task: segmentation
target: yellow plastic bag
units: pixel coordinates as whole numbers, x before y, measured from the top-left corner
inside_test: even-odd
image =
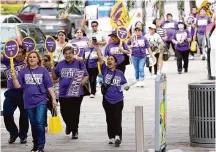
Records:
[[[192,52],[195,52],[197,48],[196,49],[197,46],[196,41],[192,41],[190,49]]]
[[[53,111],[52,113],[52,117],[49,118],[49,126],[48,124],[49,129],[48,130],[50,134],[54,134],[59,133],[63,131],[63,128],[61,123],[60,116],[57,116],[57,110],[55,116]]]

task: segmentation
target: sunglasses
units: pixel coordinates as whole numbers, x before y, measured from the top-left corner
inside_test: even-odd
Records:
[[[50,60],[46,59],[43,59],[44,62],[48,62]]]
[[[92,27],[97,27],[97,25],[92,25]]]

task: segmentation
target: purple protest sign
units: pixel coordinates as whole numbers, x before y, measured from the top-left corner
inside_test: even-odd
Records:
[[[53,53],[56,49],[56,43],[54,38],[50,36],[49,38],[48,36],[45,42],[45,47],[48,52]]]
[[[14,40],[10,39],[12,40],[8,40],[5,44],[4,49],[4,53],[7,58],[12,58],[16,57],[17,53],[18,55],[19,48],[18,43]]]
[[[117,36],[120,38],[118,39],[125,40],[127,38],[128,34],[127,29],[125,27],[121,27],[117,29]]]
[[[79,55],[80,51],[80,50],[77,44],[72,44],[72,46],[75,52],[75,55]]]
[[[23,47],[27,49],[25,50],[28,52],[34,51],[36,47],[36,43],[34,39],[30,37],[27,37],[23,39],[22,44]]]

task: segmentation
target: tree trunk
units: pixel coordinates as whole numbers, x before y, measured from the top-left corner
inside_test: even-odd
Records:
[[[145,0],[142,0],[142,13],[143,17],[142,20],[144,32],[146,33],[146,5]]]
[[[190,0],[190,10],[192,7],[196,7],[196,0]]]
[[[164,4],[164,0],[160,0],[160,1],[156,3],[159,3],[155,5],[159,5],[159,16],[160,20],[164,18],[165,13]],[[158,7],[157,6],[157,8],[158,8]]]

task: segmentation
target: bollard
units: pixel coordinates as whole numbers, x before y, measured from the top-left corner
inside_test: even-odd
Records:
[[[144,152],[144,131],[143,116],[143,106],[136,106],[135,109],[135,126],[136,142],[136,152]]]

